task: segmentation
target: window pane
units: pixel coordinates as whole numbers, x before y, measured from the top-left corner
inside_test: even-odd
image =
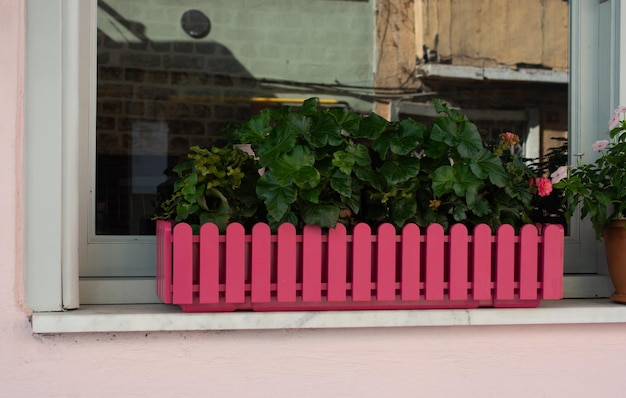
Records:
[[[569,3],[559,0],[542,1],[514,0],[497,2],[484,0],[452,1],[426,0],[417,5],[422,26],[417,35],[417,45],[423,50],[417,66],[417,73],[425,91],[457,107],[475,123],[486,142],[497,143],[499,134],[511,131],[521,137],[517,150],[531,164],[542,169],[546,177],[559,166],[567,164],[569,45]],[[557,211],[560,201],[555,190],[550,197],[538,203],[537,221],[565,223],[562,213]],[[435,116],[430,107],[403,102],[398,108],[398,118],[411,117],[430,122]]]
[[[370,1],[247,0],[225,2],[206,0],[179,2],[120,0],[98,1],[98,73],[96,158],[96,235],[149,235],[154,233],[153,215],[159,186],[165,182],[168,172],[192,145],[206,146],[226,141],[231,128],[270,104],[259,99],[293,97],[304,99],[325,93],[321,86],[339,81],[347,85],[373,87],[374,24],[373,5]],[[353,99],[351,107],[371,108],[371,102]],[[331,96],[341,102],[341,93],[334,92]]]

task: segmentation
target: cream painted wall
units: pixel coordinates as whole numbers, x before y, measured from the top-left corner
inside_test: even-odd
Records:
[[[23,218],[20,212],[22,122],[21,117],[23,73],[23,0],[0,0],[0,187],[0,214],[4,215],[0,233],[0,396],[9,398],[32,397],[168,397],[176,395],[190,397],[372,397],[376,396],[393,397],[556,397],[621,396],[624,386],[622,366],[626,352],[623,342],[626,325],[495,327],[471,327],[228,332],[96,334],[33,336],[28,321],[28,313],[22,306],[20,238]]]

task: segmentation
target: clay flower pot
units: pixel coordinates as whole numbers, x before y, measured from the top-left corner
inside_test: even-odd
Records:
[[[615,289],[615,293],[610,297],[613,301],[626,304],[626,220],[614,220],[603,230],[603,235],[609,274]]]

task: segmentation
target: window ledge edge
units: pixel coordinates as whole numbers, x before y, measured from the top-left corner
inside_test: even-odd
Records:
[[[524,308],[514,309],[490,308],[447,310],[403,310],[256,312],[204,313],[184,313],[177,306],[158,304],[132,305],[86,305],[76,310],[61,312],[36,312],[31,315],[32,331],[37,334],[112,332],[202,331],[235,330],[292,329],[399,327],[444,326],[544,325],[549,324],[581,324],[626,323],[626,306],[614,303],[607,299],[568,299],[556,301],[545,301],[537,308]]]

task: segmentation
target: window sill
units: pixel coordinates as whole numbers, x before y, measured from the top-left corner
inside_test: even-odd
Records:
[[[57,333],[177,331],[273,329],[355,328],[368,327],[464,326],[562,324],[626,323],[626,306],[614,303],[606,299],[570,299],[543,302],[539,308],[525,309],[497,309],[491,308],[464,310],[399,310],[351,311],[251,312],[213,313],[184,313],[178,307],[159,304],[133,305],[86,305],[77,310],[62,312],[42,312],[34,313],[31,320],[34,333],[45,334]]]

